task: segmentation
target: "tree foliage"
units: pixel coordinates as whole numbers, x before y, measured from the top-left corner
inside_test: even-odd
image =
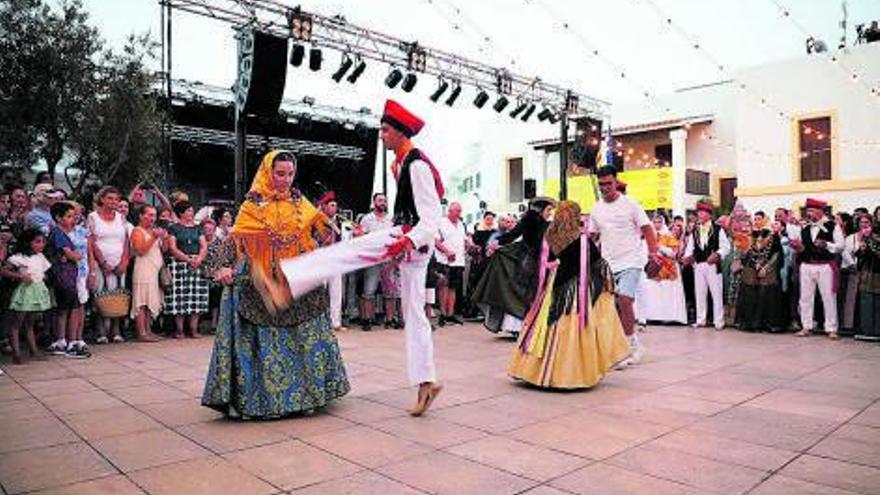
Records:
[[[53,9],[42,0],[0,0],[0,104],[0,163],[19,168],[31,167],[42,158],[52,176],[62,159],[69,156],[77,173],[68,175],[69,185],[78,193],[88,181],[112,182],[124,187],[157,170],[162,120],[151,91],[152,76],[147,66],[155,51],[155,43],[147,36],[131,36],[121,50],[104,49],[104,43],[98,30],[89,24],[89,17],[80,0],[63,0]]]

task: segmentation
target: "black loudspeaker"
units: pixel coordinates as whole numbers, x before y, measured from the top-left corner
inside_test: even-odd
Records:
[[[536,179],[525,179],[523,184],[524,188],[524,195],[525,199],[530,200],[536,197],[537,193],[536,192]]]
[[[287,57],[287,39],[251,29],[242,29],[238,35],[238,74],[235,86],[236,106],[241,114],[273,117],[277,115],[282,98],[286,79]]]

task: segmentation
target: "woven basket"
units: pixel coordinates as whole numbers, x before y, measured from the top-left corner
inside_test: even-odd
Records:
[[[128,315],[130,307],[130,294],[126,291],[116,291],[97,295],[95,296],[95,304],[100,315],[105,318],[118,318]]]

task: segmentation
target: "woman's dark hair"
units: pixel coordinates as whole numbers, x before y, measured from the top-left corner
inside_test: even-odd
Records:
[[[224,207],[216,207],[213,211],[211,217],[214,220],[215,224],[219,224],[223,216],[228,210]]]
[[[612,176],[617,177],[618,171],[616,167],[612,165],[606,165],[599,168],[596,173],[597,177],[601,177]]]
[[[484,211],[483,217],[484,219],[489,216],[495,217],[496,216],[494,212],[490,211],[486,211],[485,213]]]
[[[74,210],[76,208],[71,203],[64,201],[59,201],[54,204],[50,209],[50,213],[52,218],[56,221],[66,215],[68,211]]]
[[[855,232],[857,228],[855,224],[854,219],[849,213],[844,212],[840,212],[839,215],[842,221],[842,230],[844,231],[844,235],[847,236]]]
[[[173,207],[174,213],[180,216],[187,210],[195,207],[188,201],[180,201],[175,203]]]
[[[136,215],[139,222],[141,218],[149,208],[150,209],[156,210],[156,207],[148,204],[144,204],[144,205],[139,206],[136,211]],[[157,210],[157,214],[158,216],[158,212]]]
[[[16,246],[21,254],[29,256],[35,254],[32,249],[31,245],[34,240],[40,237],[45,237],[42,231],[34,228],[29,228],[24,230],[16,242]]]
[[[273,165],[278,162],[283,161],[287,161],[291,162],[296,166],[297,164],[295,156],[291,153],[286,151],[282,151],[275,155],[273,159]]]

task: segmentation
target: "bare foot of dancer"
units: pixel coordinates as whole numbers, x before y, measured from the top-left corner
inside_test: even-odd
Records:
[[[442,390],[444,386],[431,382],[427,382],[420,384],[416,406],[410,410],[410,416],[418,417],[424,414],[429,409],[433,402]]]

